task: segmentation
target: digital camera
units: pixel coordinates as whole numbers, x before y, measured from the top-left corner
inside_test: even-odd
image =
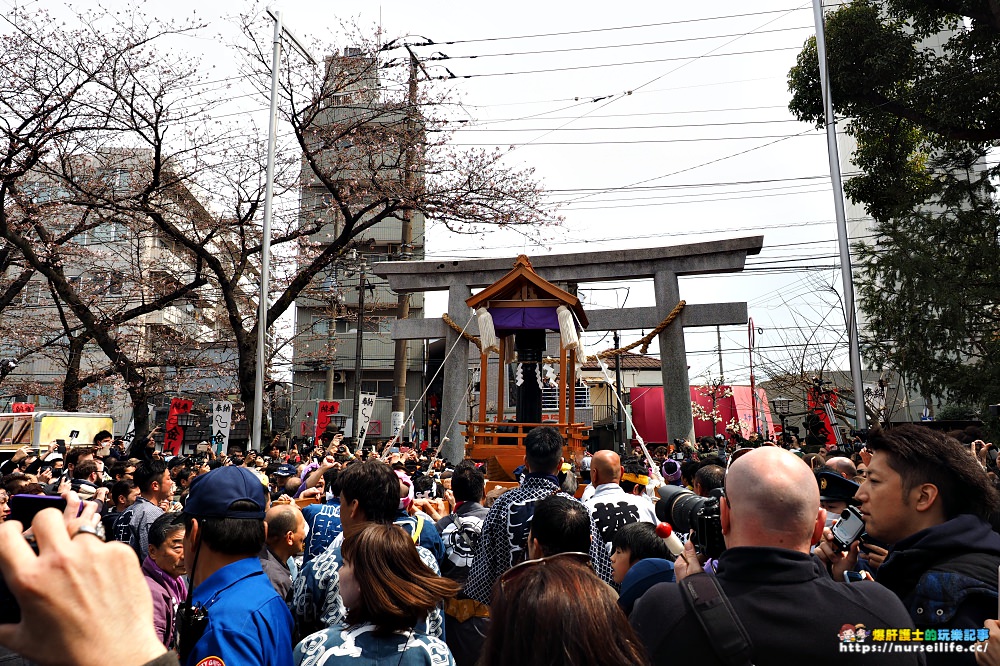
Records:
[[[662,521],[669,523],[677,532],[685,534],[693,531],[691,538],[695,545],[697,552],[711,558],[717,558],[726,548],[722,532],[720,512],[719,508],[721,492],[709,497],[702,497],[683,487],[668,485],[656,489],[661,499],[655,505],[656,516]]]

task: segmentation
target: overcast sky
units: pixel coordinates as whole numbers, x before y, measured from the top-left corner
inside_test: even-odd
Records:
[[[756,364],[783,361],[785,344],[802,345],[816,322],[842,327],[842,314],[832,310],[840,284],[833,207],[824,133],[791,118],[785,77],[803,43],[813,34],[811,2],[717,0],[712,3],[650,2],[393,2],[277,0],[287,25],[303,39],[319,38],[332,51],[348,46],[336,31],[340,20],[355,20],[362,26],[382,25],[387,40],[404,35],[433,40],[436,45],[414,48],[421,57],[449,58],[426,62],[435,76],[451,71],[457,78],[432,83],[455,91],[465,103],[466,128],[455,134],[454,143],[465,146],[515,147],[506,158],[511,164],[533,167],[553,199],[562,202],[563,226],[547,231],[540,245],[518,234],[491,234],[485,238],[455,236],[430,223],[425,240],[428,258],[463,258],[581,252],[660,246],[764,234],[764,252],[749,260],[746,274],[681,280],[681,296],[694,304],[745,299],[758,332]],[[142,6],[162,16],[198,16],[210,24],[201,39],[187,39],[184,46],[221,74],[236,72],[237,54],[225,45],[239,38],[233,24],[222,19],[251,5],[236,0],[156,2]],[[652,305],[652,284],[604,284],[581,291],[587,308]],[[687,329],[690,375],[695,384],[718,372],[715,329]],[[746,326],[722,327],[723,367],[728,380],[739,384],[749,380]],[[429,298],[425,316],[438,317],[446,304],[443,296]],[[268,100],[250,94],[243,104],[259,113]],[[610,337],[591,336],[589,343],[601,349],[610,346]],[[837,337],[824,333],[817,338],[821,345],[832,345]],[[834,366],[846,367],[846,352],[834,355]],[[641,332],[622,333],[625,343],[640,336]]]

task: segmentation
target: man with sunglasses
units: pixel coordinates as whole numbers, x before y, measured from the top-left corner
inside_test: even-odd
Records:
[[[913,623],[897,596],[871,581],[843,585],[832,580],[822,562],[809,551],[823,534],[826,511],[820,507],[818,483],[807,465],[793,454],[777,447],[764,447],[750,451],[731,463],[720,508],[722,530],[727,548],[719,558],[716,578],[750,639],[750,662],[758,666],[794,664],[852,664],[853,652],[862,653],[857,644],[842,649],[839,631],[846,624],[876,628],[913,629]],[[676,583],[661,583],[654,586],[637,601],[629,620],[655,664],[697,663],[704,666],[726,663],[716,650],[722,643],[711,640]],[[675,562],[675,572],[682,585],[687,577],[706,576],[690,541]],[[871,664],[923,664],[920,653],[880,653]]]
[[[572,499],[568,494],[562,492],[556,475],[561,465],[564,441],[559,432],[552,427],[542,426],[530,430],[525,438],[525,463],[527,470],[520,487],[506,492],[496,500],[484,522],[479,544],[465,589],[467,596],[483,604],[489,604],[494,583],[498,577],[513,566],[528,558],[528,537],[535,505],[546,497],[557,494]],[[601,539],[592,539],[589,550],[596,573],[607,582],[612,582],[613,572],[609,555]],[[591,518],[591,534],[598,534]]]

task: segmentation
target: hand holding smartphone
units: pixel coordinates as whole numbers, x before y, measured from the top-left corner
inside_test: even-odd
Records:
[[[19,494],[11,496],[9,503],[10,513],[7,519],[18,520],[27,529],[31,524],[35,516],[42,510],[46,508],[56,508],[61,512],[66,509],[67,502],[65,498],[57,496]]]
[[[856,507],[849,507],[841,513],[841,518],[831,529],[834,542],[841,551],[848,551],[853,543],[859,539],[864,532],[865,528],[865,523],[860,513]]]

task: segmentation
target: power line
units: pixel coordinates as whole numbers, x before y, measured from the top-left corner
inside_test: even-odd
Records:
[[[407,46],[416,47],[490,42],[523,39],[597,33],[626,30],[704,22],[785,13],[802,9],[805,7],[798,7],[787,10],[772,10],[760,12],[754,12],[661,22],[612,27],[545,33],[472,39],[437,42],[430,40],[424,43],[416,43],[394,46],[391,41],[382,50],[391,50]]]
[[[575,211],[621,209],[644,207],[655,207],[673,205],[683,205],[699,203],[710,203],[784,196],[808,194],[814,194],[826,191],[827,188],[785,192],[777,192],[761,194],[749,194],[742,196],[723,196],[707,199],[691,199],[663,201],[644,203],[619,204],[604,206],[593,206],[577,207],[570,210]],[[596,200],[602,203],[603,200]]]
[[[643,112],[612,114],[590,114],[588,118],[618,118],[669,115],[700,114],[731,112],[740,112],[762,110],[787,109],[787,105],[768,105],[764,106],[738,107],[716,109],[707,109]],[[560,110],[554,110],[549,112],[543,112],[524,117],[486,120],[474,120],[458,119],[441,121],[445,123],[464,124],[471,126],[479,126],[520,121],[545,116],[547,120],[557,120],[576,119],[576,116],[548,116],[551,113],[556,113]]]
[[[734,34],[710,35],[624,44],[596,45],[555,49],[547,49],[537,50],[450,56],[442,53],[439,57],[433,55],[423,58],[423,62],[466,59],[475,59],[495,57],[507,57],[529,55],[539,55],[622,48],[653,46],[668,44],[729,38],[741,36],[745,33],[736,33]],[[759,31],[753,34],[764,34],[814,29],[812,25],[798,27],[780,28]]]
[[[634,130],[669,129],[709,127],[721,127],[743,125],[752,125],[801,122],[793,118],[782,118],[784,119],[766,120],[736,121],[720,123],[699,123],[663,125],[616,126],[598,127],[573,127],[557,128],[561,131],[611,131]],[[465,126],[452,129],[431,129],[426,131],[431,132],[523,132],[546,131],[552,128],[510,128],[490,129],[477,126]]]
[[[829,174],[769,179],[764,179],[702,183],[692,183],[669,185],[623,187],[621,191],[657,191],[667,189],[678,189],[750,185],[754,185],[803,180],[829,180]],[[546,190],[546,193],[606,192],[609,188],[554,188]]]
[[[661,194],[656,191],[644,191],[634,195],[615,198],[604,198],[590,200],[594,203],[627,202],[636,202],[683,199],[691,197],[701,197],[710,195],[745,194],[753,195],[763,192],[777,192],[785,190],[793,190],[798,188],[813,187],[823,183],[808,182],[804,183],[796,183],[771,187],[755,187],[751,189],[742,189],[711,192],[702,192],[702,191]],[[640,196],[648,193],[653,196]],[[683,188],[687,189],[703,189],[701,188]],[[580,207],[573,210],[581,210]]]
[[[518,148],[530,146],[561,145],[615,145],[646,144],[693,143],[709,141],[731,141],[742,140],[775,139],[783,140],[795,138],[809,138],[808,133],[811,129],[806,132],[784,135],[766,135],[698,138],[666,139],[622,140],[596,141],[567,141],[529,142],[513,145]],[[447,145],[462,147],[475,147],[496,146],[496,143],[450,143]],[[550,131],[557,131],[562,128],[555,128]],[[760,146],[750,150],[754,150],[765,146]],[[697,167],[692,167],[685,170],[690,170]],[[823,137],[817,133],[816,137]],[[719,158],[718,162],[726,158]],[[683,172],[679,171],[671,175]],[[664,178],[668,176],[660,176]]]
[[[480,109],[485,108],[494,108],[510,106],[521,106],[574,101],[586,104],[597,102],[612,96],[625,96],[624,92],[598,95],[579,95],[574,97],[514,102],[506,102],[490,104],[467,104],[468,107]],[[631,90],[632,95],[647,94],[659,92],[671,92],[675,91],[744,83],[751,83],[776,79],[780,77],[756,77],[758,78],[703,83],[646,90]]]
[[[716,54],[712,53],[700,55],[624,62],[605,63],[533,70],[499,72],[459,75],[454,74],[431,77],[438,80],[467,79],[504,76],[525,75],[585,70],[603,68],[683,61],[694,61],[699,59],[750,55],[788,51],[801,51],[801,46],[775,48]]]

